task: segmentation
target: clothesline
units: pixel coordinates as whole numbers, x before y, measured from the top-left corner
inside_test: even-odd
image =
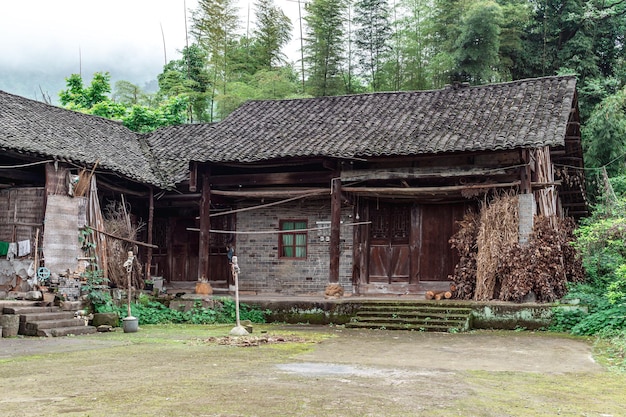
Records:
[[[283,230],[251,231],[220,230],[209,229],[209,233],[224,234],[247,234],[251,235],[256,234],[273,234],[292,233],[313,231],[326,230],[332,228],[329,226],[321,226],[321,227],[302,229]],[[371,224],[371,220],[366,222],[358,222],[343,224],[340,226],[345,227],[349,227],[362,225]],[[200,228],[188,228],[185,230],[200,232]]]

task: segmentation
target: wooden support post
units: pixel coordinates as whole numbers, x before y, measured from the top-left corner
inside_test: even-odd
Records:
[[[532,179],[531,176],[530,155],[530,151],[527,149],[521,149],[521,155],[522,163],[525,165],[520,168],[520,193],[525,194],[532,193],[532,187],[531,183]]]
[[[202,173],[200,209],[200,222],[199,247],[198,280],[209,280],[210,262],[210,252],[209,254],[210,245],[210,175],[208,171]]]
[[[338,177],[331,180],[331,219],[330,242],[330,254],[329,283],[339,283],[339,269],[340,247],[340,235],[341,213],[341,181]]]
[[[154,206],[154,197],[153,188],[149,186],[149,208],[148,213],[147,236],[147,243],[151,245],[153,244],[153,228]],[[151,277],[151,269],[153,253],[153,248],[148,246],[146,257],[146,271],[145,276],[148,281]]]
[[[189,184],[189,191],[192,192],[196,192],[197,188],[197,184],[198,164],[195,162],[190,162]]]

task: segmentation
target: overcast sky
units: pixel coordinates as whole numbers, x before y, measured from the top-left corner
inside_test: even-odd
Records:
[[[0,0],[0,90],[32,98],[41,99],[40,87],[56,101],[60,90],[65,88],[65,78],[72,74],[81,72],[84,80],[89,83],[94,72],[109,71],[114,81],[124,79],[143,87],[161,72],[166,56],[168,61],[179,58],[186,41],[185,30],[185,5],[187,9],[187,19],[191,16],[190,9],[196,9],[197,0]],[[289,0],[274,0],[290,17],[295,28],[299,28],[298,17],[298,4]],[[250,0],[239,0],[242,30],[244,30]],[[299,45],[299,33],[294,33],[294,38]]]

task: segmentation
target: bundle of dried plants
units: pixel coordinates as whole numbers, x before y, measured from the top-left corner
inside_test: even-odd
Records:
[[[573,230],[575,225],[572,219],[559,219],[555,217],[537,216],[535,220],[533,232],[528,242],[522,246],[516,244],[508,248],[498,274],[503,279],[499,299],[507,301],[521,301],[532,292],[538,302],[549,302],[557,300],[565,295],[567,282],[579,282],[584,279],[584,273],[580,259],[577,255],[575,250],[570,244],[573,239]]]
[[[481,210],[480,223],[477,239],[477,255],[476,286],[474,299],[478,301],[485,301],[493,299],[499,286],[497,272],[503,259],[503,254],[518,241],[519,232],[518,199],[517,195],[507,193],[494,197],[488,204],[484,204]]]
[[[477,245],[476,245],[479,228],[480,215],[474,212],[469,212],[464,215],[462,220],[458,222],[459,227],[458,232],[453,235],[449,241],[452,247],[458,251],[460,257],[459,261],[455,267],[454,276],[449,278],[454,282],[454,288],[453,297],[460,299],[470,300],[474,296],[476,281],[476,265]]]
[[[146,225],[142,222],[138,221],[133,222],[129,213],[121,202],[111,202],[106,207],[104,211],[104,223],[107,232],[117,237],[132,240],[137,240],[138,232]],[[109,278],[110,282],[120,287],[127,287],[127,273],[126,269],[123,265],[128,258],[128,251],[136,252],[135,245],[120,239],[107,237],[107,262]],[[136,288],[141,288],[143,285],[143,268],[135,256],[132,277],[132,285]]]

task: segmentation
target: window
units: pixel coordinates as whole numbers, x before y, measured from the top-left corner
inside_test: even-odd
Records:
[[[280,223],[280,231],[294,231],[281,233],[279,243],[280,257],[285,258],[306,258],[307,254],[307,231],[302,231],[298,232],[298,230],[307,228],[307,222],[302,220],[282,220]]]

